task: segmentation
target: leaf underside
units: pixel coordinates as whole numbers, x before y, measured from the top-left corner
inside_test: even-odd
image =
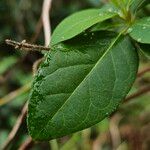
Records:
[[[32,90],[30,95],[28,115],[28,126],[29,132],[33,139],[38,140],[48,140],[58,138],[92,126],[93,125],[99,122],[114,111],[125,97],[129,91],[135,79],[138,66],[138,58],[136,50],[133,47],[129,39],[120,37],[115,43],[110,45],[115,39],[116,35],[107,32],[97,32],[93,33],[89,33],[86,35],[81,35],[63,43],[57,45],[47,54],[46,58],[35,77]]]

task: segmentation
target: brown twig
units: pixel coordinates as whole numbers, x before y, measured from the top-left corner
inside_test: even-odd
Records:
[[[149,67],[147,68],[146,68],[139,72],[137,76],[138,78],[143,76],[145,73],[150,72],[150,67]]]
[[[23,42],[18,42],[8,39],[5,40],[6,44],[7,44],[12,46],[16,48],[14,49],[18,49],[30,51],[43,51],[41,50],[49,51],[50,49],[51,48],[39,45],[35,45],[27,43],[26,44],[26,40],[21,41]]]
[[[50,16],[49,18],[50,14],[50,11],[52,3],[52,0],[44,0],[43,4],[42,13],[42,18],[44,30],[45,44],[47,47],[49,45],[51,38],[51,31]]]
[[[18,131],[26,116],[27,110],[27,101],[23,108],[20,115],[19,116],[17,120],[15,125],[14,126],[7,139],[2,149],[3,150],[7,150],[9,146],[15,137]]]
[[[0,84],[4,82],[4,80],[5,80],[3,76],[0,75]]]
[[[17,96],[28,91],[29,91],[31,85],[30,84],[29,82],[28,84],[27,84],[20,88],[14,91],[9,93],[9,94],[2,98],[0,98],[0,106],[4,105],[12,100]]]
[[[30,51],[40,51],[44,50],[49,51],[50,49],[51,48],[47,47],[50,41],[51,37],[51,27],[49,17],[49,11],[51,7],[52,0],[44,0],[43,7],[42,15],[43,27],[44,25],[45,42],[46,48],[45,46],[29,44],[28,42],[27,44],[25,40],[24,40],[21,42],[17,42],[12,40],[6,39],[6,42],[7,44],[12,46],[16,48],[14,49],[18,49]],[[16,123],[9,135],[8,138],[5,143],[3,147],[3,150],[6,150],[9,146],[13,140],[17,133],[20,127],[23,122],[24,118],[26,117],[27,109],[27,103],[26,103],[22,110],[22,111],[18,118]],[[34,143],[31,138],[28,138],[25,143],[20,146],[19,150],[23,150],[28,149],[31,145],[35,144]],[[41,21],[40,19],[37,25],[37,28],[39,32],[36,35],[33,39],[33,40],[38,37],[36,36],[39,35],[41,28]],[[38,66],[36,61],[34,65]],[[39,61],[41,61],[40,59],[38,62],[39,65]]]
[[[118,115],[120,114],[115,114],[115,115],[111,117],[109,124],[109,129],[111,137],[113,148],[113,150],[116,150],[119,145],[120,145],[121,141],[120,133],[119,130],[118,125],[122,117],[123,116]]]
[[[150,86],[145,86],[147,87],[144,87],[135,93],[127,97],[124,101],[124,103],[125,103],[140,96],[146,93],[150,92]]]
[[[33,75],[35,75],[41,62],[45,59],[43,58],[42,58],[38,59],[38,60],[34,62],[32,69],[33,71]]]
[[[28,150],[33,146],[34,142],[31,137],[28,137],[24,143],[20,146],[18,150]]]

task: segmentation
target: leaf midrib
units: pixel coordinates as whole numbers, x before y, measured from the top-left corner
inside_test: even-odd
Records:
[[[51,118],[51,119],[49,119],[45,126],[46,127],[53,118],[56,116],[60,109],[62,109],[64,105],[68,102],[69,99],[76,90],[77,90],[81,83],[85,81],[85,80],[92,71],[96,68],[100,61],[101,62],[105,56],[109,51],[115,44],[120,37],[124,31],[123,29],[123,31],[119,33],[119,34],[115,39],[110,45],[106,51],[104,52],[103,56],[99,59],[95,65],[91,70],[85,77],[83,80],[72,93],[64,103],[57,111]],[[36,134],[38,135],[34,137],[38,138],[39,137],[41,133],[44,129],[43,127],[42,131],[41,129],[38,134]]]

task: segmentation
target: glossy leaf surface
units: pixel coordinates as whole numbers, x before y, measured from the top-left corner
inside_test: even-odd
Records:
[[[48,140],[58,138],[92,126],[102,120],[114,111],[125,97],[129,91],[135,79],[138,66],[138,58],[137,53],[130,42],[129,38],[114,38],[116,35],[104,32],[97,32],[82,35],[60,44],[54,46],[51,51],[48,53],[44,62],[41,66],[34,80],[32,91],[30,95],[28,117],[28,126],[29,132],[33,139],[38,140]]]
[[[81,11],[74,14],[70,16],[65,19],[58,25],[54,31],[53,35],[52,33],[51,45],[54,45],[61,42],[69,39],[79,34],[90,27],[99,22],[101,22],[105,20],[113,17],[117,15],[117,13],[110,7],[112,6],[107,6],[101,9],[90,9]]]
[[[150,44],[150,17],[145,17],[145,18],[138,20],[130,27],[128,31],[129,31],[130,35],[132,38],[140,43],[145,43]]]

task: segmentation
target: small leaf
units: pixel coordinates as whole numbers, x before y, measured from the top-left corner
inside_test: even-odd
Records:
[[[145,43],[150,44],[150,17],[145,17],[145,18],[138,20],[130,27],[128,31],[129,31],[130,35],[132,38],[140,43]]]
[[[101,22],[105,20],[113,17],[117,15],[117,14],[111,6],[110,5],[100,9],[90,9],[81,11],[74,14],[70,16],[65,19],[58,25],[54,31],[53,35],[52,33],[51,45],[54,45],[63,41],[70,39],[84,31],[93,25],[99,22]]]
[[[124,38],[120,37],[114,38],[116,35],[105,32],[97,32],[95,33],[89,33],[86,35],[81,35],[65,42],[54,46],[51,51],[48,53],[44,62],[41,66],[35,78],[29,101],[28,114],[28,126],[29,132],[33,139],[38,140],[48,140],[61,137],[84,129],[96,124],[112,113],[118,106],[128,93],[135,79],[138,67],[138,56],[128,37]]]

